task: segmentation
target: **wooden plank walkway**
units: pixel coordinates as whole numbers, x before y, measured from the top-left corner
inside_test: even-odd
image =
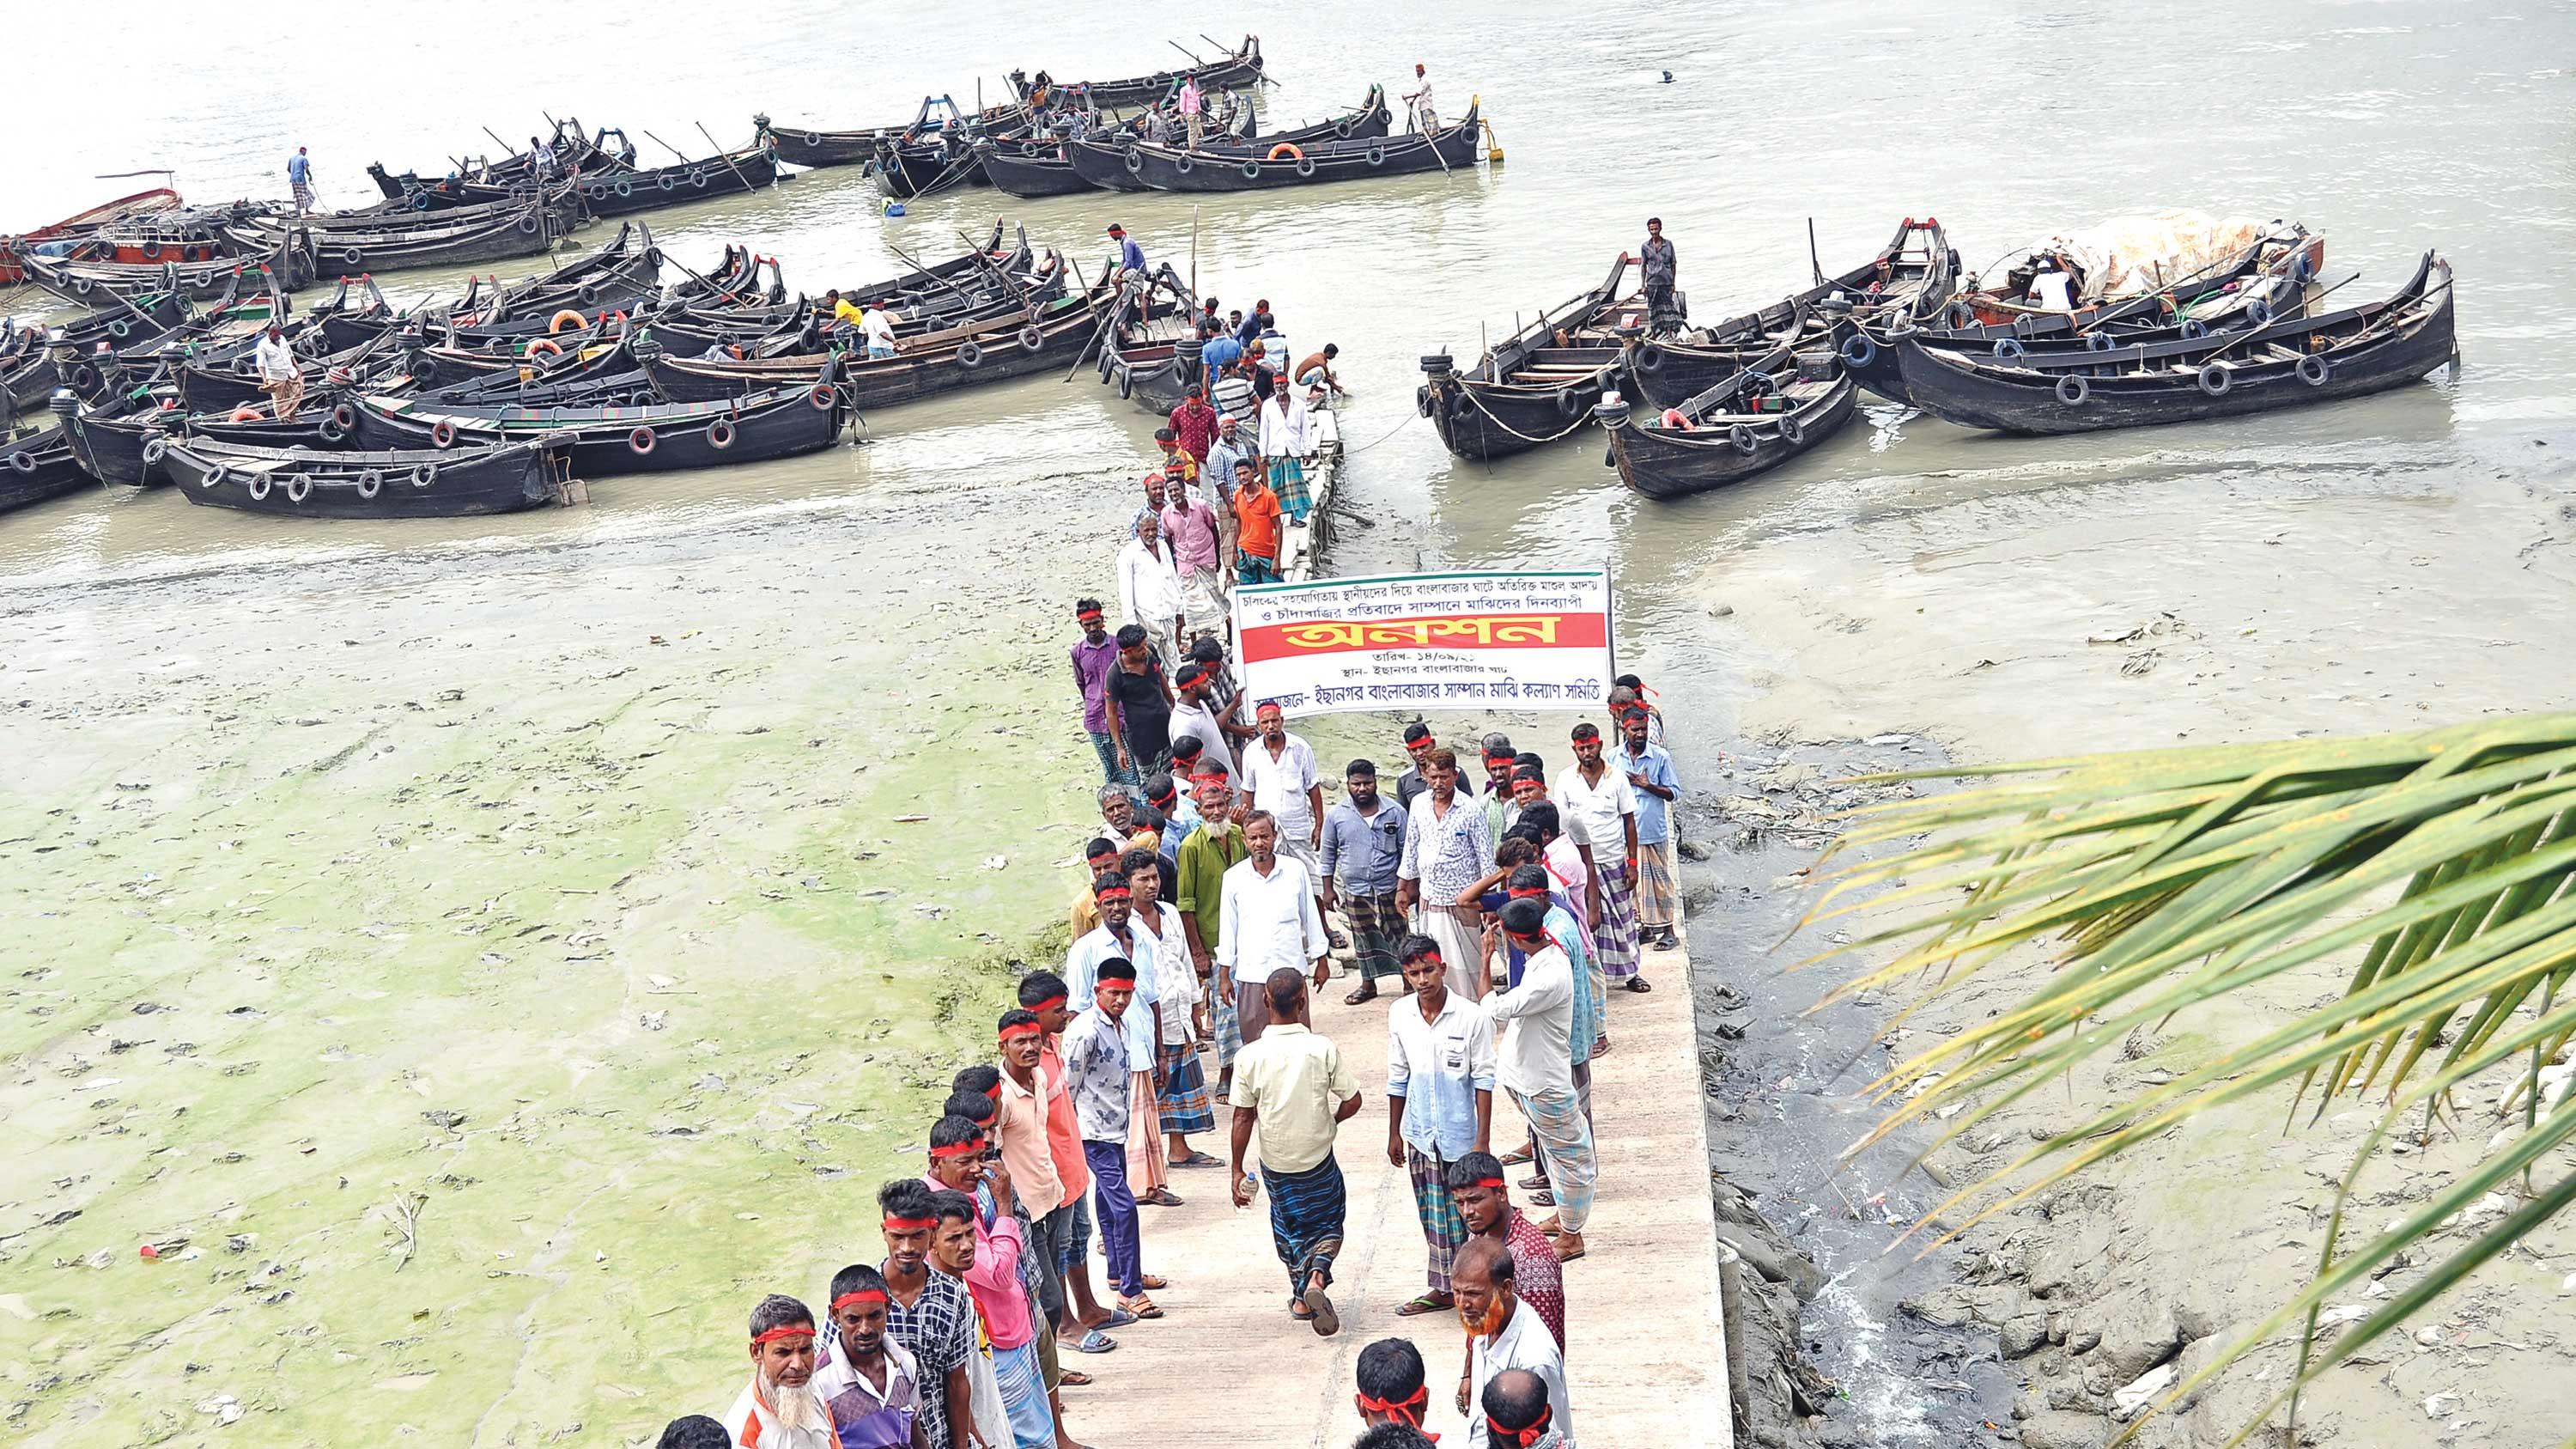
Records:
[[[1181,1208],[1142,1208],[1144,1268],[1173,1284],[1153,1295],[1169,1316],[1116,1331],[1121,1347],[1104,1356],[1065,1355],[1098,1382],[1064,1394],[1074,1435],[1099,1449],[1137,1449],[1160,1442],[1262,1449],[1343,1449],[1363,1428],[1352,1403],[1356,1356],[1366,1344],[1387,1335],[1412,1338],[1429,1364],[1433,1429],[1447,1445],[1464,1444],[1464,1425],[1453,1404],[1464,1334],[1453,1314],[1398,1318],[1394,1308],[1425,1288],[1425,1256],[1407,1174],[1384,1155],[1386,997],[1353,1008],[1345,963],[1337,961],[1335,979],[1318,998],[1315,1027],[1338,1042],[1366,1094],[1363,1112],[1341,1130],[1337,1151],[1350,1191],[1346,1243],[1333,1292],[1343,1331],[1328,1340],[1286,1317],[1287,1275],[1272,1251],[1265,1199],[1234,1209],[1221,1167],[1172,1173]],[[1584,1258],[1567,1266],[1569,1378],[1580,1445],[1729,1449],[1731,1436],[1703,1108],[1686,952],[1650,952],[1651,994],[1611,993],[1612,1052],[1595,1065],[1595,1118],[1603,1171]],[[1506,1098],[1497,1099],[1493,1138],[1498,1151],[1520,1144],[1525,1126]],[[1196,1144],[1223,1159],[1228,1111],[1219,1104],[1220,1133]]]

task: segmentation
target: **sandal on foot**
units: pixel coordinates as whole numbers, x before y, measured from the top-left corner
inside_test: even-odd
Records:
[[[1376,999],[1378,993],[1373,982],[1365,983],[1345,996],[1345,1004],[1356,1006]]]
[[[1132,1313],[1136,1318],[1144,1320],[1158,1320],[1166,1316],[1164,1312],[1147,1297],[1141,1294],[1131,1298],[1121,1298],[1121,1310]]]
[[[1157,1275],[1145,1274],[1140,1276],[1140,1282],[1143,1288],[1149,1291],[1160,1291],[1170,1288],[1169,1281]]]
[[[1302,1296],[1301,1302],[1310,1312],[1309,1322],[1319,1337],[1330,1337],[1339,1331],[1340,1319],[1324,1288],[1310,1285]]]
[[[1539,1174],[1520,1180],[1518,1186],[1524,1190],[1546,1190],[1550,1185],[1550,1180],[1545,1174]]]
[[[1542,1189],[1533,1193],[1529,1199],[1531,1204],[1539,1206],[1555,1206],[1556,1202],[1551,1190]]]
[[[1208,1153],[1194,1149],[1187,1158],[1168,1160],[1166,1165],[1176,1169],[1190,1169],[1211,1167],[1219,1165],[1219,1159]]]
[[[1085,1332],[1080,1338],[1068,1341],[1075,1351],[1087,1354],[1104,1354],[1117,1348],[1117,1342],[1096,1328]]]
[[[1414,1316],[1451,1310],[1454,1306],[1454,1300],[1444,1296],[1426,1292],[1400,1306],[1395,1310],[1398,1316]]]
[[[1526,1149],[1520,1149],[1507,1154],[1499,1159],[1501,1164],[1507,1166],[1521,1165],[1529,1163],[1533,1160],[1534,1153]]]
[[[1089,1387],[1095,1382],[1091,1376],[1078,1370],[1065,1369],[1059,1372],[1059,1386],[1068,1388]]]
[[[1150,1205],[1162,1207],[1175,1207],[1183,1205],[1183,1200],[1170,1192],[1168,1188],[1157,1188],[1152,1193],[1138,1196],[1136,1200],[1140,1205]]]
[[[1624,989],[1637,994],[1643,994],[1651,992],[1654,988],[1641,976],[1629,978],[1624,984]]]
[[[1096,1328],[1101,1329],[1121,1327],[1132,1324],[1137,1321],[1137,1316],[1121,1307],[1112,1311],[1108,1318],[1104,1319]]]

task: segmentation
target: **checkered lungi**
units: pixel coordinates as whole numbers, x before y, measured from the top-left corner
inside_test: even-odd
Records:
[[[1678,896],[1674,865],[1674,846],[1670,840],[1652,843],[1640,843],[1638,850],[1638,874],[1635,897],[1641,929],[1659,931],[1677,924]]]
[[[1578,1094],[1571,1089],[1555,1089],[1530,1095],[1515,1090],[1510,1093],[1536,1137],[1538,1150],[1547,1162],[1550,1190],[1556,1200],[1558,1221],[1566,1232],[1579,1235],[1588,1219],[1597,1179],[1597,1159],[1591,1124]]]
[[[1270,1021],[1266,983],[1236,981],[1234,985],[1234,1012],[1236,1028],[1243,1044],[1248,1045],[1258,1040]]]
[[[1165,1083],[1155,1099],[1163,1132],[1185,1134],[1214,1131],[1213,1106],[1195,1044],[1164,1044],[1157,1048],[1163,1062]]]
[[[1595,958],[1604,975],[1614,982],[1638,975],[1640,968],[1640,931],[1632,884],[1623,861],[1614,858],[1595,861],[1599,881],[1600,923],[1593,933]]]
[[[1225,982],[1212,971],[1208,997],[1214,1042],[1217,1050],[1220,1073],[1229,1071],[1243,1045],[1230,982]]]
[[[1193,642],[1200,634],[1224,635],[1227,613],[1223,598],[1223,575],[1217,568],[1185,569],[1181,574],[1183,614],[1190,636],[1184,643]]]
[[[1326,1286],[1332,1282],[1331,1265],[1342,1247],[1347,1200],[1345,1180],[1336,1159],[1328,1156],[1315,1167],[1301,1173],[1282,1173],[1264,1165],[1258,1170],[1270,1204],[1270,1222],[1276,1252],[1287,1271],[1292,1295],[1302,1294],[1310,1275],[1320,1273]]]
[[[1392,891],[1381,895],[1345,893],[1338,897],[1353,937],[1356,967],[1364,982],[1402,975],[1397,953],[1405,928],[1405,917]]]
[[[1425,1154],[1408,1144],[1406,1150],[1408,1170],[1428,1251],[1428,1282],[1431,1293],[1446,1295],[1452,1291],[1451,1273],[1455,1255],[1466,1239],[1467,1228],[1445,1180],[1449,1162],[1441,1156]]]
[[[315,202],[314,194],[308,183],[301,182],[290,182],[293,201],[298,211],[309,211],[313,209]]]
[[[1278,498],[1282,513],[1300,522],[1312,511],[1313,503],[1304,477],[1301,460],[1294,456],[1273,457],[1269,463],[1269,481]]]

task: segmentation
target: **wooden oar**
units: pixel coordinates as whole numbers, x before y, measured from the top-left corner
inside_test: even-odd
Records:
[[[712,135],[702,123],[693,123],[736,177],[746,188],[747,193],[757,195],[757,188],[748,179],[733,160],[729,152],[716,143]]]
[[[689,158],[645,128],[643,133],[671,152],[680,163],[684,165],[689,164]]]
[[[922,276],[962,297],[972,300],[974,295],[944,277],[936,274],[889,241],[886,247]]]
[[[1070,382],[1099,343],[1103,335],[1116,319],[1124,303],[1123,291],[1115,298],[1091,337],[1077,353],[1062,382]],[[1078,282],[1082,283],[1084,296],[1088,298],[1089,286],[1078,265],[1069,258],[1067,263],[1074,267]]]

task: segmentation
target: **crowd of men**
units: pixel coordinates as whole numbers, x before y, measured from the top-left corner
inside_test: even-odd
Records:
[[[1474,1447],[1572,1445],[1564,1264],[1580,1260],[1600,1166],[1591,1123],[1590,1062],[1610,1049],[1613,995],[1650,989],[1639,968],[1647,947],[1674,944],[1671,806],[1679,787],[1643,682],[1623,675],[1607,702],[1616,744],[1587,721],[1570,729],[1572,764],[1557,773],[1499,733],[1476,741],[1477,779],[1423,722],[1403,729],[1404,767],[1386,790],[1371,759],[1350,760],[1329,806],[1314,751],[1272,704],[1248,701],[1219,631],[1105,632],[1098,604],[1082,600],[1071,660],[1105,778],[1061,969],[1030,971],[994,1010],[992,1057],[964,1067],[921,1139],[922,1171],[879,1187],[883,1257],[836,1272],[820,1304],[773,1293],[751,1310],[746,1379],[724,1417],[674,1420],[665,1449],[1077,1449],[1065,1395],[1092,1382],[1078,1365],[1165,1318],[1146,1209],[1181,1205],[1175,1185],[1219,1166],[1235,1207],[1264,1199],[1287,1319],[1321,1336],[1340,1332],[1334,1268],[1344,1246],[1346,1189],[1335,1141],[1365,1097],[1339,1045],[1314,1029],[1314,1000],[1347,950],[1356,976],[1347,1005],[1388,996],[1385,1155],[1409,1175],[1425,1249],[1424,1290],[1394,1312],[1424,1319],[1436,1354],[1456,1343],[1454,1405]],[[1356,1362],[1363,1449],[1422,1449],[1434,1367],[1410,1338],[1370,1343]],[[1521,1144],[1492,1142],[1495,1093],[1507,1094],[1530,1130]]]

